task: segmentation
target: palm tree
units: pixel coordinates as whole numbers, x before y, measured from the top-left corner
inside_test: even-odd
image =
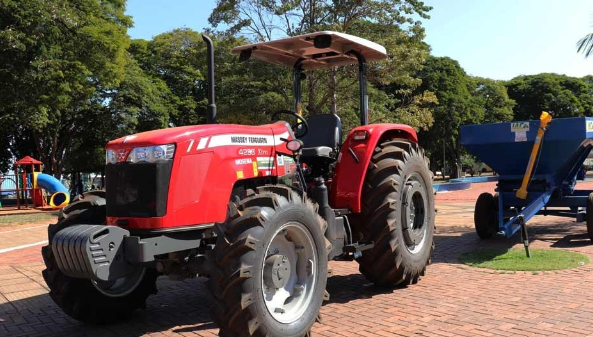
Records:
[[[578,53],[583,52],[585,56],[585,58],[587,58],[592,55],[593,55],[593,32],[586,35],[577,42],[577,51]]]
[[[581,52],[582,51],[585,55],[585,57],[588,57],[593,54],[593,33],[589,33],[584,37],[577,42],[577,46],[578,48],[577,52]]]

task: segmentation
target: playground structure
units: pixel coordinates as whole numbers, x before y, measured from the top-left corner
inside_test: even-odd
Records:
[[[16,206],[18,210],[23,206],[28,209],[30,203],[32,207],[44,207],[48,206],[54,209],[65,207],[70,202],[70,194],[68,190],[59,180],[52,176],[47,174],[41,173],[41,162],[29,156],[27,156],[14,163],[14,174],[8,174],[0,175],[0,195],[15,195]],[[44,196],[43,189],[49,194],[49,201]]]
[[[488,165],[500,175],[495,195],[484,193],[480,195],[476,203],[474,219],[477,234],[484,240],[497,235],[509,237],[521,230],[524,246],[529,257],[529,243],[525,224],[535,215],[549,215],[573,217],[580,221],[587,220],[588,235],[593,239],[593,190],[575,190],[577,175],[593,146],[593,118],[565,118],[552,120],[551,115],[544,112],[539,121],[530,121],[461,126],[461,144],[471,153]]]

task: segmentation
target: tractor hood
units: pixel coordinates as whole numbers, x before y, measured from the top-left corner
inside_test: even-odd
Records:
[[[223,134],[244,134],[265,135],[278,136],[284,134],[287,136],[291,133],[287,123],[281,121],[273,124],[269,124],[260,126],[251,126],[231,124],[217,124],[197,125],[178,127],[149,131],[126,136],[111,141],[106,145],[106,149],[121,148],[129,148],[142,146],[146,146],[170,144],[178,144],[187,140],[209,136]]]

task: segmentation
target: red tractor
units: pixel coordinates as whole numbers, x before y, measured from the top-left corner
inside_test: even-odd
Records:
[[[108,322],[119,318],[145,305],[147,297],[156,292],[156,279],[160,274],[179,280],[206,275],[213,302],[212,317],[224,336],[306,336],[317,317],[326,293],[329,260],[356,261],[362,274],[377,285],[390,286],[413,284],[424,274],[433,248],[434,218],[434,196],[428,162],[412,127],[398,124],[368,124],[367,63],[387,58],[385,47],[351,35],[332,32],[320,32],[280,40],[237,47],[233,50],[244,60],[251,58],[292,67],[294,72],[294,111],[282,110],[273,114],[271,124],[256,126],[217,124],[214,97],[214,66],[212,41],[203,37],[208,46],[209,124],[171,128],[135,134],[111,141],[106,146],[106,190],[82,194],[63,210],[58,223],[48,228],[49,244],[41,249],[47,269],[43,273],[52,298],[68,315],[85,322]],[[312,115],[307,120],[301,114],[301,82],[304,77],[303,70],[359,64],[360,126],[353,129],[343,142],[340,118],[334,114]],[[282,115],[293,118],[293,125],[279,119]]]

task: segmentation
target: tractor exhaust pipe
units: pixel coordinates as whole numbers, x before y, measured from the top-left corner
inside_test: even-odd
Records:
[[[206,35],[202,35],[203,40],[207,45],[207,53],[208,73],[207,77],[208,85],[208,91],[207,124],[215,124],[216,120],[217,108],[215,102],[215,91],[214,68],[214,48],[212,40]]]

